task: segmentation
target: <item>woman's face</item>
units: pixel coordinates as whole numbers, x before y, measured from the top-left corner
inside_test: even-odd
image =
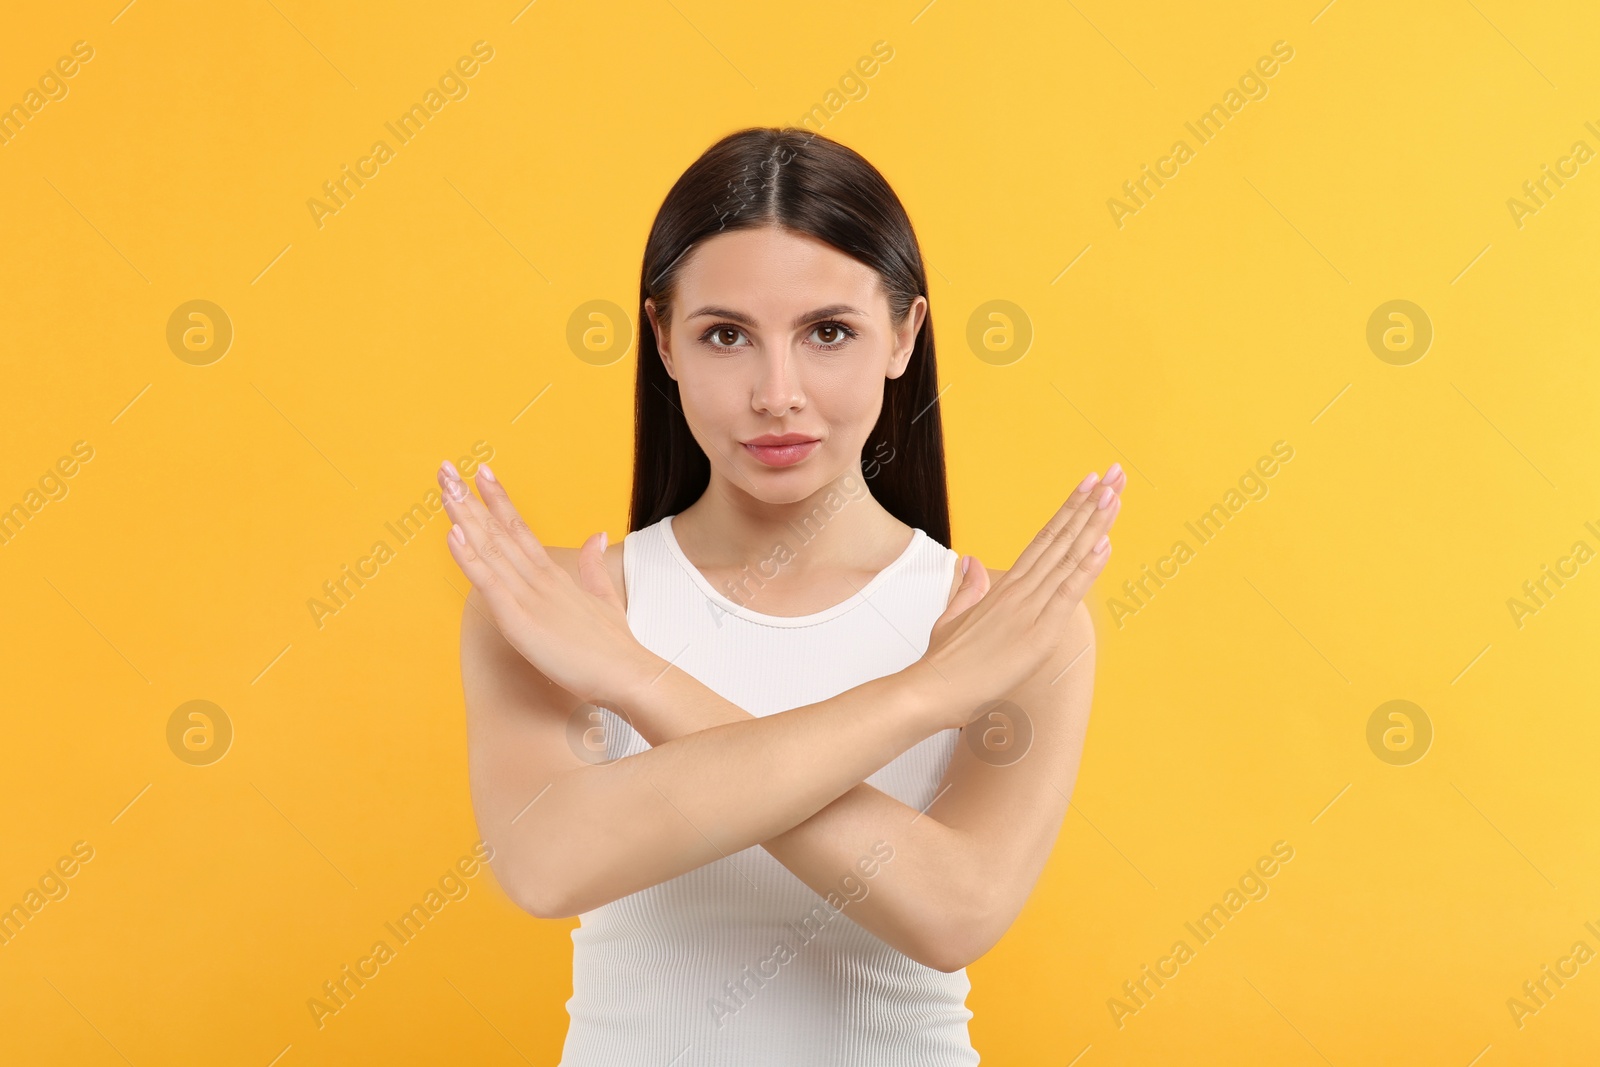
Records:
[[[734,489],[772,503],[800,502],[848,472],[859,473],[861,452],[881,410],[885,380],[904,374],[928,302],[918,295],[901,330],[892,329],[887,299],[875,270],[817,239],[772,226],[727,232],[702,241],[683,263],[670,325],[660,322],[653,300],[645,304],[667,374],[677,381],[685,419],[713,467]]]

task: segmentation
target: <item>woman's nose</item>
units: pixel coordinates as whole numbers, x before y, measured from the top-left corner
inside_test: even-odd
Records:
[[[791,354],[786,351],[772,353],[765,361],[753,391],[753,407],[774,415],[782,415],[803,405],[804,399],[798,375],[792,364]]]

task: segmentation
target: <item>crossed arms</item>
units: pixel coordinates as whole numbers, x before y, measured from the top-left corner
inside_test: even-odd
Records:
[[[504,641],[475,587],[463,611],[461,649],[473,804],[497,880],[518,906],[543,919],[573,916],[758,844],[815,891],[826,896],[880,840],[893,847],[893,861],[877,870],[870,893],[850,905],[850,918],[902,953],[942,972],[962,968],[988,951],[1012,924],[1040,876],[1065,816],[1081,757],[1092,695],[1095,638],[1088,608],[1079,603],[1059,645],[1036,672],[1006,695],[1026,722],[979,719],[965,725],[934,801],[921,813],[864,781],[902,752],[977,710],[951,706],[944,681],[922,661],[819,702],[765,717],[752,716],[675,667],[632,694],[624,712],[651,749],[600,766],[568,742],[574,713],[582,720],[592,708],[549,679]],[[1030,728],[1031,742],[1020,759],[985,759],[982,731]],[[551,556],[577,578],[577,549],[551,549]],[[990,570],[991,586],[1006,573]]]

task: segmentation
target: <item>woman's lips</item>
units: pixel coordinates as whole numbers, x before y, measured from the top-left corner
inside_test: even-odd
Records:
[[[762,445],[745,443],[744,447],[763,464],[774,467],[784,467],[797,463],[812,453],[822,443],[816,439],[811,441],[778,445]]]

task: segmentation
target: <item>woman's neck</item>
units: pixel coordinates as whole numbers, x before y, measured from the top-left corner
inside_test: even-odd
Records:
[[[685,555],[718,588],[760,574],[759,587],[741,601],[750,609],[776,615],[799,615],[837,602],[900,556],[912,535],[910,526],[896,518],[873,497],[859,469],[839,477],[801,501],[781,503],[759,500],[713,473],[705,494],[672,519],[673,533]]]

